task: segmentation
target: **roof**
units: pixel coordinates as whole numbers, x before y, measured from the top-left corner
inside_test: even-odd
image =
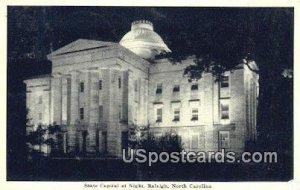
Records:
[[[40,75],[37,75],[25,78],[24,81],[25,83],[29,81],[38,80],[48,79],[52,78],[52,74],[44,74]]]
[[[46,57],[51,60],[51,58],[56,56],[72,53],[89,50],[95,49],[108,47],[111,46],[118,45],[118,43],[101,41],[84,39],[79,39],[75,41],[56,50],[51,53]]]
[[[146,59],[153,58],[157,55],[163,53],[167,53],[171,52],[171,51],[164,42],[162,38],[153,30],[153,26],[151,22],[142,20],[143,21],[136,21],[132,23],[131,31],[130,31],[124,35],[120,42],[121,45],[130,50],[141,57]]]
[[[37,79],[44,78],[48,78],[52,77],[52,74],[44,74],[40,75],[37,75],[26,78],[26,80],[31,79]]]

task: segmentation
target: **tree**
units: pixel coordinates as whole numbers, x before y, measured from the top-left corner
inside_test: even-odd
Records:
[[[150,130],[149,126],[140,126],[132,124],[131,124],[129,128],[129,147],[132,149],[144,149],[148,152],[158,152],[156,153],[163,152],[179,152],[183,149],[183,145],[181,141],[181,137],[173,131],[168,131],[164,132],[161,136],[154,135]]]
[[[60,126],[53,124],[55,125],[38,125],[37,127],[32,124],[31,123],[31,119],[28,119],[28,122],[26,128],[27,134],[26,139],[27,151],[29,154],[29,159],[31,156],[38,155],[47,155],[52,152],[51,151],[51,150],[57,142],[57,136],[59,132],[61,132]]]
[[[34,155],[35,154],[41,154],[45,153],[42,148],[45,143],[46,139],[45,137],[46,133],[47,130],[45,126],[39,125],[35,128],[34,126],[33,129],[28,129],[27,140],[27,145],[28,151],[29,153]],[[32,127],[30,126],[29,126],[30,128]]]

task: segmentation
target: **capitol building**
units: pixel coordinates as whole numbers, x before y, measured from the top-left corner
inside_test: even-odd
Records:
[[[29,111],[28,116],[34,125],[43,125],[56,124],[62,127],[61,143],[60,148],[64,153],[81,152],[106,154],[118,157],[122,157],[122,149],[127,148],[129,124],[133,124],[137,126],[149,126],[152,133],[156,136],[160,136],[169,131],[177,133],[181,138],[185,150],[194,151],[216,151],[223,149],[238,152],[244,151],[247,141],[256,141],[256,126],[258,83],[258,74],[253,72],[244,64],[237,65],[234,69],[225,72],[220,82],[216,82],[214,76],[208,72],[203,74],[201,79],[190,81],[183,73],[187,66],[194,64],[192,56],[185,59],[179,64],[175,64],[168,59],[158,55],[168,54],[172,52],[156,32],[152,23],[144,20],[132,22],[130,31],[119,42],[113,42],[79,39],[50,53],[47,57],[52,63],[52,73],[25,80],[26,88],[26,105]],[[249,64],[255,68],[255,61]]]

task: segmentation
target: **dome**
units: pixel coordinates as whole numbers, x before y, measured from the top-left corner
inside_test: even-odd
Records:
[[[132,23],[131,27],[131,31],[124,35],[119,44],[130,50],[141,57],[147,59],[152,59],[157,55],[171,52],[171,51],[167,46],[159,35],[155,32],[153,28],[153,24],[151,22],[144,20],[140,20],[142,21],[136,21]]]

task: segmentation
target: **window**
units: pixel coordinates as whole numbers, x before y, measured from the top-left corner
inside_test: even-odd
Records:
[[[119,76],[118,81],[118,85],[120,89],[121,87],[121,78]]]
[[[42,120],[42,113],[39,113],[39,120]]]
[[[101,104],[99,107],[99,123],[104,122],[102,121],[103,119],[103,107]]]
[[[119,120],[122,120],[122,107],[123,106],[119,105]]]
[[[229,103],[227,102],[221,102],[221,119],[224,120],[228,120],[229,118]]]
[[[157,117],[156,122],[162,122],[162,108],[158,108],[156,114],[156,119]]]
[[[38,104],[42,104],[42,96],[39,96],[38,103]]]
[[[230,142],[229,131],[219,131],[219,149],[223,149],[231,147],[230,146]]]
[[[102,134],[102,148],[104,153],[108,152],[107,151],[107,131],[103,131]]]
[[[191,87],[192,92],[193,91],[198,90],[198,84],[192,84]]]
[[[174,111],[174,117],[173,121],[180,121],[180,109],[179,108],[175,108]]]
[[[121,133],[121,147],[123,151],[124,149],[127,156],[128,154],[128,150],[129,138],[128,140],[129,136],[129,135],[127,131],[125,131]]]
[[[158,83],[157,86],[156,90],[156,94],[162,94],[162,83]]]
[[[99,80],[99,90],[102,90],[102,80]]]
[[[136,79],[134,82],[134,91],[137,92],[138,90],[138,84]]]
[[[63,147],[64,153],[67,153],[68,141],[68,137],[67,132],[64,132],[63,135]]]
[[[80,120],[83,120],[84,118],[84,108],[80,108]]]
[[[180,85],[174,85],[173,92],[176,93],[174,92],[179,92],[180,90]]]
[[[84,82],[80,82],[80,92],[84,92]]]
[[[198,135],[197,134],[193,134],[191,138],[191,148],[194,149],[198,149],[199,139],[198,140]]]
[[[220,84],[221,88],[224,88],[229,87],[229,76],[221,76],[221,83],[220,81],[221,85]]]
[[[192,108],[192,116],[191,120],[193,121],[197,121],[198,119],[198,108]]]

